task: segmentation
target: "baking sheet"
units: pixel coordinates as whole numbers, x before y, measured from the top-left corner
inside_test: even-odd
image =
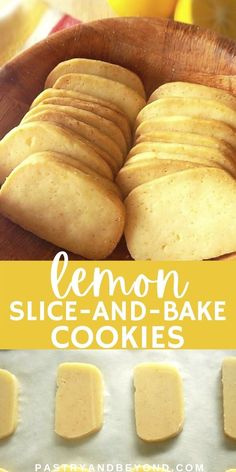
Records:
[[[20,384],[20,421],[16,433],[10,438],[0,442],[0,466],[11,472],[33,472],[36,464],[42,464],[42,471],[47,464],[52,468],[54,464],[74,463],[81,464],[123,464],[167,464],[174,469],[180,464],[180,472],[186,472],[181,467],[191,463],[194,467],[192,471],[197,472],[195,464],[204,465],[204,472],[221,472],[231,468],[236,468],[236,442],[226,438],[223,432],[222,413],[221,362],[226,355],[236,355],[236,351],[151,351],[0,351],[0,368],[8,369],[16,375]],[[172,362],[179,368],[184,380],[186,420],[183,432],[177,438],[158,444],[146,444],[136,436],[134,422],[132,372],[135,365],[145,361]],[[67,361],[93,363],[103,371],[105,385],[105,423],[101,431],[83,440],[69,442],[56,436],[53,430],[54,418],[54,404],[56,385],[56,372],[58,364]]]

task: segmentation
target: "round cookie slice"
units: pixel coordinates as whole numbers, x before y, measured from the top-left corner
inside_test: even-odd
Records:
[[[139,112],[146,104],[145,100],[135,91],[123,84],[105,78],[92,75],[80,74],[67,74],[60,77],[54,84],[53,88],[58,89],[62,89],[75,91],[89,95],[99,99],[106,100],[120,109],[128,118],[131,124],[133,124]]]
[[[71,73],[79,73],[93,75],[98,76],[118,82],[119,82],[129,87],[146,99],[146,94],[142,83],[138,76],[134,73],[127,69],[121,66],[114,64],[102,61],[82,58],[75,58],[60,63],[54,68],[48,76],[45,84],[45,88],[52,87],[55,83],[57,79],[64,75]]]
[[[119,108],[110,102],[106,100],[104,100],[88,94],[82,93],[78,91],[68,89],[50,88],[49,88],[44,90],[36,97],[32,103],[30,108],[32,108],[37,105],[44,100],[50,98],[66,98],[82,100],[93,103],[108,107],[110,109],[120,112]]]
[[[159,117],[175,115],[181,115],[204,119],[211,119],[221,121],[230,126],[236,129],[236,111],[216,100],[205,99],[201,98],[177,98],[173,97],[171,98],[162,98],[149,104],[143,108],[137,117],[136,126],[138,126],[144,121]]]
[[[123,233],[125,218],[125,211],[124,206],[119,197],[113,192],[106,189],[93,178],[75,168],[51,158],[39,156],[30,156],[13,171],[2,187],[0,193],[0,211],[7,217],[27,230],[48,241],[58,246],[88,259],[104,259],[112,253],[119,241]]]
[[[132,141],[131,130],[129,122],[125,114],[118,110],[112,109],[107,106],[101,105],[97,103],[90,101],[73,98],[71,98],[68,96],[52,96],[44,99],[36,106],[47,105],[67,106],[76,108],[76,109],[88,111],[99,118],[103,118],[113,123],[118,127],[122,134],[125,140],[128,147],[130,147]],[[50,89],[50,93],[52,91],[56,92],[56,89]],[[57,92],[61,92],[59,88]],[[115,140],[115,135],[113,137]]]
[[[70,156],[85,164],[98,174],[113,180],[113,175],[110,167],[93,148],[79,139],[75,133],[65,128],[49,122],[36,122],[25,124],[11,130],[0,142],[0,182],[4,181],[16,166],[17,166],[29,156],[37,152],[48,151],[59,152]]]
[[[129,165],[125,165],[120,171],[116,179],[117,184],[120,188],[125,199],[131,191],[135,188],[143,184],[164,176],[184,170],[196,167],[202,167],[203,164],[180,160],[170,159],[166,159],[150,158],[148,159],[144,159],[133,163]]]
[[[96,128],[78,120],[67,114],[59,111],[52,111],[54,110],[45,108],[44,110],[34,115],[29,116],[25,123],[28,123],[46,121],[62,126],[70,130],[76,134],[78,138],[90,145],[108,164],[111,168],[113,173],[116,174],[123,163],[124,159],[120,150],[116,144],[107,136],[102,133]],[[37,110],[36,106],[35,110]]]
[[[175,154],[160,152],[144,152],[146,153],[141,153],[129,159],[123,168],[131,168],[135,165],[140,165],[146,163],[150,165],[159,162],[165,164],[166,161],[183,162],[192,163],[194,167],[195,165],[198,166],[214,167],[224,169],[221,164],[218,162],[208,158],[202,157],[190,156],[182,154]],[[235,171],[233,167],[231,174],[234,175]],[[227,169],[225,169],[229,172],[231,172]]]
[[[128,156],[126,163],[129,163],[132,157],[134,161],[135,156],[145,153],[170,154],[174,157],[176,155],[182,155],[184,160],[192,160],[196,161],[200,159],[200,162],[204,162],[204,160],[211,161],[218,164],[223,168],[235,175],[236,169],[236,162],[235,158],[234,153],[231,148],[222,144],[219,149],[215,148],[209,148],[201,145],[197,146],[194,146],[190,144],[184,144],[149,142],[145,142],[135,145],[131,150]]]
[[[103,134],[105,139],[111,143],[111,148],[115,147],[119,149],[114,152],[125,157],[128,152],[128,148],[124,137],[118,126],[111,121],[103,118],[97,115],[92,112],[85,110],[76,108],[73,106],[65,106],[49,104],[40,104],[29,111],[24,117],[22,121],[23,123],[29,121],[31,117],[37,115],[42,112],[45,112],[45,110],[55,112],[62,113],[71,117],[79,121],[91,126],[96,129]]]
[[[205,138],[216,139],[218,143],[222,141],[230,145],[236,150],[236,134],[233,128],[220,121],[214,120],[210,120],[178,115],[179,116],[169,116],[158,118],[156,118],[142,122],[136,130],[136,139],[143,137],[146,135],[162,132],[172,132],[191,133],[196,134]]]
[[[186,144],[194,146],[203,146],[215,149],[219,149],[223,146],[229,150],[234,151],[234,148],[225,142],[215,138],[192,133],[175,131],[158,131],[147,134],[143,134],[139,136],[136,140],[136,144],[147,143],[151,142],[154,143],[162,143],[160,142],[169,143]]]
[[[199,155],[203,156],[212,155],[219,153],[230,157],[234,161],[235,154],[233,149],[229,146],[222,142],[218,141],[215,142],[215,147],[209,147],[202,144],[200,139],[198,145],[194,144],[194,145],[187,143],[170,142],[154,141],[141,142],[135,145],[130,151],[128,155],[128,159],[133,156],[142,152],[150,151],[153,152],[161,152],[182,153],[192,155]]]
[[[210,87],[203,85],[185,82],[171,82],[162,85],[155,91],[154,91],[149,100],[149,104],[150,103],[157,100],[161,98],[179,97],[188,98],[197,98],[215,100],[220,102],[231,108],[236,111],[236,99],[233,95],[226,91],[221,89]]]
[[[42,152],[39,152],[32,155],[33,156],[37,156],[40,158],[47,158],[51,159],[53,158],[59,162],[61,162],[75,168],[89,176],[91,176],[101,185],[108,190],[113,192],[117,195],[122,199],[122,194],[120,189],[117,184],[113,181],[105,177],[103,177],[90,169],[89,167],[82,163],[78,160],[67,155],[61,153],[46,151]]]
[[[183,171],[163,177],[140,186],[133,190],[126,199],[126,220],[125,235],[128,248],[132,257],[137,260],[200,260],[213,258],[236,251],[236,180],[223,170],[214,168],[201,167]]]

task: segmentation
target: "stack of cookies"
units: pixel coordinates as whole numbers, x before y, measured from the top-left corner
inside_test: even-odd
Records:
[[[90,259],[106,258],[113,252],[123,233],[125,221],[125,209],[119,189],[113,181],[126,158],[132,142],[132,130],[136,117],[145,104],[145,91],[139,78],[133,73],[117,65],[86,59],[74,59],[59,64],[49,75],[45,84],[45,89],[36,99],[18,127],[9,132],[0,143],[0,180],[3,184],[0,196],[0,209],[3,214],[26,229],[47,240],[63,248]]]
[[[146,107],[141,110],[136,121],[135,143],[129,154],[126,162],[116,180],[126,198],[125,202],[127,211],[125,233],[128,247],[133,259],[164,260],[197,260],[213,258],[236,251],[236,98],[225,91],[188,83],[170,83],[162,86],[153,93]]]
[[[133,259],[148,260],[198,260],[215,258],[236,251],[236,98],[228,92],[200,85],[179,82],[164,84],[153,93],[146,106],[144,86],[137,75],[120,66],[99,61],[84,59],[72,59],[58,65],[47,77],[44,90],[36,99],[18,127],[9,132],[0,143],[0,180],[3,184],[0,194],[0,211],[13,221],[42,238],[88,259],[106,259],[113,251],[124,233],[129,251]]]

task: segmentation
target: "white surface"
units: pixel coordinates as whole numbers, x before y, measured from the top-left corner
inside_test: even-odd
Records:
[[[223,358],[228,355],[236,355],[236,351],[84,351],[0,351],[0,368],[6,368],[16,375],[20,383],[20,421],[16,433],[9,439],[0,442],[0,466],[11,472],[30,472],[35,470],[35,463],[48,464],[60,463],[95,464],[99,463],[146,464],[167,464],[173,469],[178,464],[204,464],[204,472],[223,472],[231,468],[236,468],[236,442],[226,438],[223,432],[222,407],[221,366]],[[173,362],[179,369],[184,379],[186,412],[186,420],[183,433],[175,439],[159,444],[146,444],[137,438],[134,425],[132,372],[135,365],[147,361]],[[58,364],[65,361],[73,361],[93,363],[102,370],[105,382],[105,421],[103,429],[98,433],[82,441],[69,442],[56,436],[53,430],[54,416],[54,402],[56,386],[56,372]]]

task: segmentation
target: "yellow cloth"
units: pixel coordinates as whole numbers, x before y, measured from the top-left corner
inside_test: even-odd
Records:
[[[39,0],[22,0],[18,3],[14,0],[0,0],[0,36],[1,40],[0,57],[0,65],[4,64],[21,50],[27,40],[34,31],[40,21],[41,18],[47,9],[47,6]],[[9,11],[5,11],[6,7],[5,8],[6,3]],[[12,2],[12,9],[10,10],[11,4]]]

